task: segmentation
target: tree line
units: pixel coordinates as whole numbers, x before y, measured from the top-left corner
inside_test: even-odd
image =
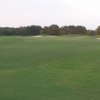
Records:
[[[5,27],[0,27],[0,35],[3,36],[3,35],[8,36],[15,36],[13,35],[18,36],[28,36],[43,35],[59,35],[57,36],[62,35],[74,34],[87,35],[91,35],[89,36],[93,35],[100,34],[100,26],[98,26],[96,30],[87,30],[86,27],[82,26],[73,26],[75,25],[65,26],[59,27],[58,25],[54,24],[53,25],[41,27],[41,26],[34,25],[30,26],[22,27],[15,28]]]

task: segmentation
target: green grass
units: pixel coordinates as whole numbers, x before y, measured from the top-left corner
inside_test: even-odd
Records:
[[[100,41],[92,37],[43,37],[39,38],[25,37],[0,37],[0,100],[100,100]]]

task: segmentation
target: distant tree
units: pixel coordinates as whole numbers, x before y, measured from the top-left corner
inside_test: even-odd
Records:
[[[100,26],[98,26],[96,30],[96,34],[99,35],[100,35]]]
[[[68,27],[68,34],[77,34],[76,27],[77,26],[71,25],[69,26]]]
[[[87,29],[83,26],[76,26],[76,30],[77,34],[81,34],[86,35],[87,33]]]
[[[2,27],[0,27],[0,35],[14,35],[15,31],[14,28]]]
[[[87,30],[84,26],[76,26],[72,25],[65,28],[66,29],[66,33],[69,34],[85,34],[86,36]]]
[[[28,35],[27,30],[26,32],[26,27],[18,27],[20,28],[16,28],[15,31],[15,35],[22,36]]]
[[[29,36],[30,35],[39,35],[41,30],[43,29],[41,28],[43,27],[39,26],[31,25],[33,26],[21,27],[15,29],[16,31],[15,30],[15,35]]]
[[[37,26],[34,25],[26,27],[27,33],[31,35],[39,35],[41,30],[42,30],[42,27],[41,26]]]
[[[49,33],[49,27],[45,26],[44,27],[41,32],[41,34],[43,34],[48,35]]]
[[[84,26],[73,26],[75,25],[65,26],[59,27],[58,25],[52,24],[54,25],[46,26],[43,28],[40,26],[34,25],[23,27],[14,28],[6,27],[0,27],[0,35],[10,35],[25,36],[31,36],[43,34],[48,35],[60,35],[75,34],[82,34],[87,35],[85,34],[92,35],[96,34],[97,33],[98,34],[100,34],[100,25],[96,30],[96,32],[95,34],[95,31],[93,30],[88,30],[88,33],[87,30]]]
[[[48,34],[51,35],[60,35],[60,30],[58,25],[52,24],[54,25],[49,26],[48,29]]]
[[[60,29],[60,35],[67,35],[68,33],[68,26],[62,26]]]
[[[96,35],[96,31],[94,30],[87,30],[87,35],[91,36],[95,36]]]

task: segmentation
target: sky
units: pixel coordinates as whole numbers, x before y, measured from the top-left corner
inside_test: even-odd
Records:
[[[56,24],[60,26],[69,25],[79,25],[86,26],[86,28],[91,29],[96,29],[100,24],[100,0],[0,0],[0,26],[3,27],[17,27],[22,26],[35,25],[48,26],[52,24]]]

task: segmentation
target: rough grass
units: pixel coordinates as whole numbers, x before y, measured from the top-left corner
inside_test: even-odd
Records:
[[[42,37],[38,38],[24,37],[0,37],[0,100],[100,100],[100,41],[95,39],[95,38],[84,37],[80,38],[74,37]]]

